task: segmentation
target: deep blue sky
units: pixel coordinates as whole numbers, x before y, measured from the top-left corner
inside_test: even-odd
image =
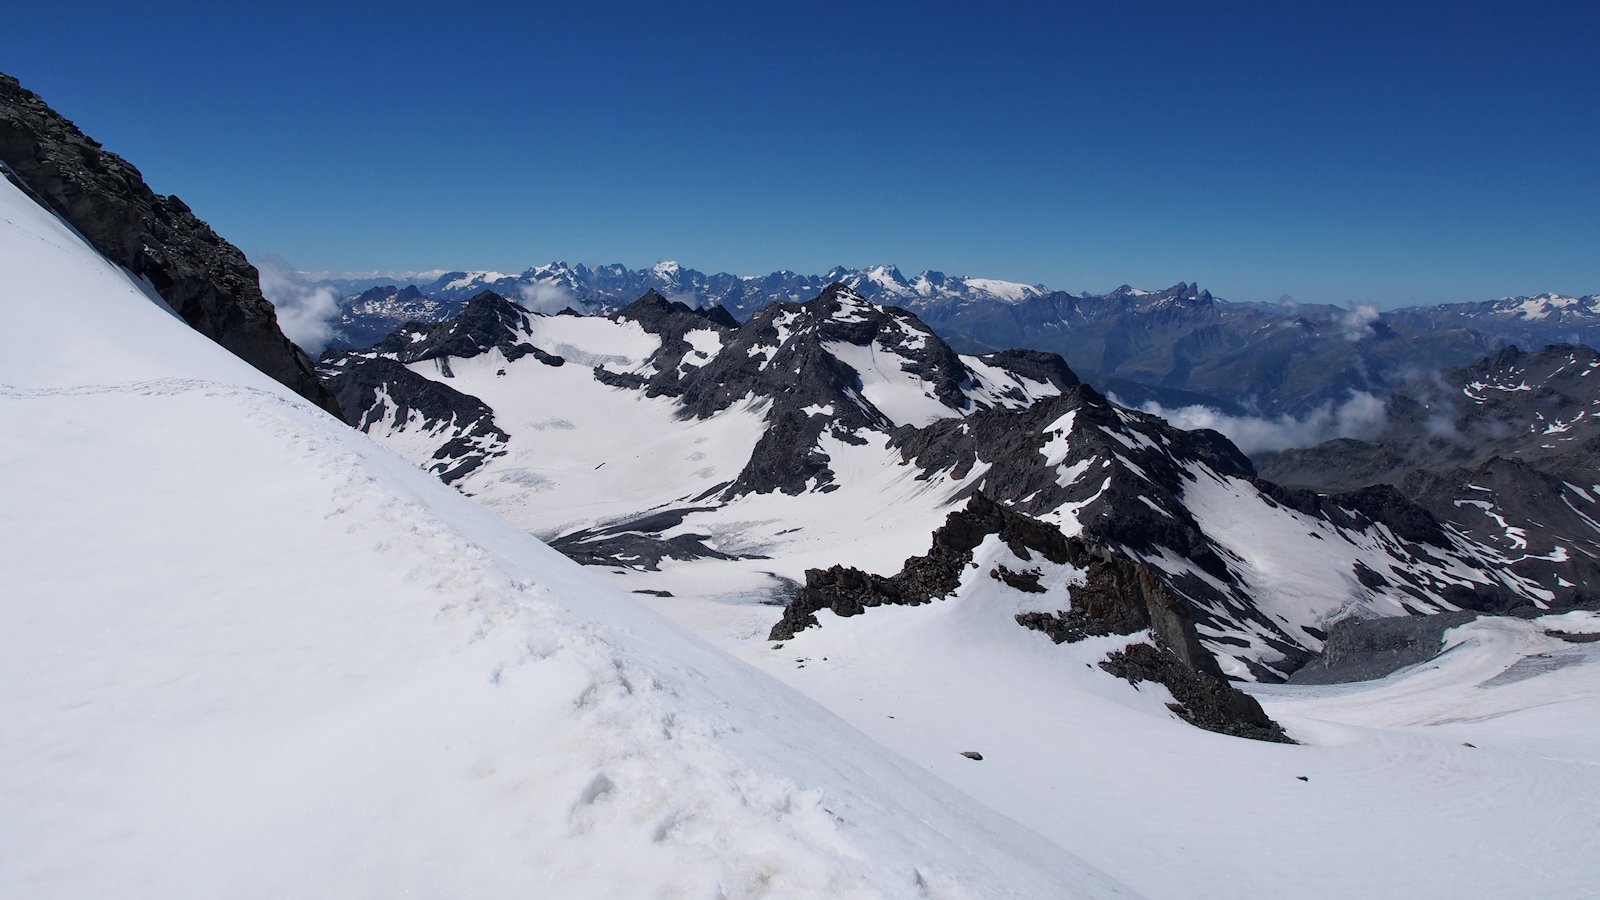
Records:
[[[479,11],[429,4],[90,4],[70,2],[12,4],[0,29],[0,69],[13,74],[252,254],[276,253],[304,269],[342,271],[454,267],[514,270],[554,259],[644,265],[668,256],[700,269],[749,273],[882,262],[1091,290],[1199,281],[1222,297],[1395,305],[1543,291],[1600,292],[1600,4],[1212,4],[1206,3],[980,4],[500,4]]]

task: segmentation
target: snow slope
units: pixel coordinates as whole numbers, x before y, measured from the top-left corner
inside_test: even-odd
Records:
[[[1023,563],[993,537],[981,547],[955,595],[923,606],[879,606],[851,618],[819,613],[820,624],[778,647],[743,639],[730,622],[719,639],[748,659],[838,711],[862,731],[1152,897],[1592,897],[1600,863],[1590,849],[1600,824],[1600,644],[1571,644],[1542,634],[1545,627],[1579,633],[1600,629],[1600,613],[1571,613],[1530,621],[1484,618],[1448,633],[1444,655],[1374,683],[1312,687],[1265,685],[1246,686],[1302,746],[1240,740],[1187,727],[1166,711],[1167,689],[1147,682],[1136,691],[1097,668],[1100,658],[1141,636],[1095,638],[1063,645],[1015,625],[1014,616],[1048,602],[1046,595],[1017,592],[986,574],[995,566],[1044,568],[1047,585],[1073,579],[1037,559]],[[984,755],[976,766],[954,754],[963,749]]]
[[[0,298],[17,341],[0,361],[0,462],[6,514],[0,521],[0,701],[0,885],[13,896],[828,896],[1106,896],[1128,892],[1062,849],[906,763],[804,697],[691,638],[421,471],[321,413],[189,330],[8,183],[0,183]]]

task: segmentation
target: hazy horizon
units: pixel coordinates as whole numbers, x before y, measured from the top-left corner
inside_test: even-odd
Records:
[[[930,268],[1080,291],[1197,282],[1233,299],[1396,306],[1534,293],[1600,292],[1600,60],[1587,43],[1600,19],[1593,5],[1414,7],[1378,4],[1307,8],[1276,5],[994,9],[831,3],[795,10],[713,4],[440,10],[423,4],[197,8],[159,3],[130,18],[71,1],[11,10],[0,44],[2,66],[110,149],[138,163],[154,190],[178,194],[233,243],[313,271],[405,270],[441,263],[516,272],[543,259],[685,260],[707,272],[824,271],[832,265],[894,260],[907,272]]]

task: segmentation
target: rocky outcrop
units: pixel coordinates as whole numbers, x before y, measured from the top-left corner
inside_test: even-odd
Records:
[[[636,386],[645,389],[650,396],[679,396],[683,391],[682,382],[714,355],[696,348],[687,338],[693,332],[706,332],[715,336],[719,346],[729,333],[737,329],[739,325],[722,306],[692,308],[681,302],[669,300],[652,289],[614,315],[617,320],[634,322],[647,332],[661,337],[661,345],[647,361],[655,371],[649,378],[640,378]],[[599,372],[595,377],[605,379]]]
[[[1174,711],[1194,725],[1222,733],[1263,740],[1286,741],[1281,729],[1267,717],[1256,701],[1228,683],[1213,655],[1202,646],[1184,604],[1170,592],[1157,571],[1065,535],[1054,526],[1011,510],[977,493],[934,534],[929,554],[908,559],[902,571],[888,578],[841,566],[806,572],[806,580],[768,636],[781,642],[818,623],[816,612],[826,609],[840,616],[854,616],[880,605],[921,605],[954,595],[981,542],[995,534],[1021,560],[1042,559],[1084,570],[1084,580],[1061,599],[1064,608],[1056,613],[1029,613],[1016,616],[1018,625],[1044,633],[1057,643],[1072,642],[1093,635],[1127,635],[1149,630],[1154,642],[1136,644],[1108,658],[1102,667],[1132,683],[1156,681],[1168,686],[1175,698]],[[990,576],[1028,593],[1043,592],[1036,578],[997,567]]]
[[[1249,477],[1254,474],[1248,460],[1220,434],[1207,430],[1184,432],[1153,416],[1118,408],[1088,385],[1074,385],[1059,395],[1020,409],[995,408],[917,428],[901,428],[894,433],[893,443],[908,461],[929,472],[950,471],[960,476],[983,463],[984,475],[967,489],[1011,504],[1022,513],[1041,515],[1069,504],[1078,509],[1085,537],[1094,543],[1146,550],[1164,546],[1175,550],[1218,577],[1227,578],[1223,565],[1180,498],[1191,477],[1186,465],[1198,462],[1221,474]],[[1068,443],[1057,465],[1047,465],[1046,445],[1063,439]],[[1086,466],[1078,479],[1063,479],[1061,466]]]
[[[951,513],[942,527],[933,533],[930,553],[909,559],[900,573],[888,578],[841,566],[806,572],[806,581],[768,636],[773,640],[787,640],[801,630],[818,625],[815,613],[825,608],[841,616],[859,615],[870,607],[882,605],[920,605],[955,592],[977,546],[990,534],[998,535],[1020,558],[1028,559],[1035,551],[1053,563],[1064,564],[1087,559],[1087,551],[1082,542],[1069,539],[1053,526],[1010,511],[980,494],[971,497],[966,508]]]
[[[1213,655],[1200,644],[1194,623],[1182,601],[1170,590],[1155,569],[1102,550],[1086,550],[1073,563],[1086,571],[1084,583],[1071,591],[1071,608],[1054,613],[1029,613],[1018,616],[1019,624],[1047,634],[1057,643],[1072,642],[1091,636],[1126,635],[1149,629],[1159,645],[1185,667],[1221,680],[1224,676]]]
[[[101,254],[148,283],[185,322],[269,376],[334,415],[343,416],[331,392],[318,380],[311,360],[281,332],[273,305],[261,295],[258,272],[238,249],[220,237],[176,196],[159,196],[147,186],[138,170],[119,156],[104,149],[12,77],[0,74],[0,157],[9,178],[79,231]]]
[[[832,346],[874,347],[876,352],[927,385],[930,396],[949,409],[952,417],[974,407],[968,392],[974,377],[958,355],[910,312],[869,304],[844,284],[833,283],[804,304],[781,303],[767,307],[738,329],[723,336],[723,351],[676,383],[671,392],[680,398],[686,417],[707,418],[747,398],[770,398],[766,430],[744,470],[729,489],[730,495],[779,491],[790,494],[829,487],[834,476],[817,444],[825,432],[846,443],[860,443],[862,432],[891,430],[898,424],[861,395],[861,375],[828,349]],[[1076,384],[1077,379],[1056,356],[1027,353],[993,355],[991,365],[1056,385]],[[655,379],[650,389],[660,390]]]
[[[530,354],[549,365],[560,366],[564,360],[533,345],[524,337],[532,312],[492,291],[484,291],[469,300],[461,315],[447,321],[433,324],[410,323],[367,351],[331,352],[324,354],[324,366],[340,359],[349,359],[354,364],[377,355],[404,363],[438,360],[447,369],[450,358],[471,358],[498,348],[508,361]]]
[[[1251,481],[1263,495],[1278,503],[1306,514],[1327,519],[1340,527],[1361,530],[1373,523],[1385,525],[1397,536],[1409,541],[1445,548],[1450,546],[1448,539],[1438,522],[1429,512],[1408,499],[1393,486],[1381,484],[1329,494],[1298,488],[1288,488],[1258,478]]]
[[[447,438],[423,466],[447,483],[455,483],[482,465],[487,459],[504,454],[509,435],[496,424],[492,410],[479,399],[414,373],[398,361],[380,356],[360,366],[330,366],[329,385],[342,408],[362,411],[351,424],[363,432],[373,432],[402,423]]]
[[[1262,741],[1292,743],[1279,724],[1270,719],[1255,699],[1220,679],[1184,666],[1174,655],[1148,643],[1137,643],[1110,655],[1100,663],[1101,668],[1136,685],[1142,682],[1154,682],[1164,685],[1175,698],[1168,708],[1191,724],[1209,731]]]
[[[1479,614],[1473,611],[1454,611],[1425,616],[1372,619],[1348,619],[1335,624],[1330,628],[1321,654],[1294,673],[1288,681],[1294,684],[1329,684],[1364,681],[1382,678],[1405,667],[1427,661],[1441,653],[1444,631],[1474,621]]]

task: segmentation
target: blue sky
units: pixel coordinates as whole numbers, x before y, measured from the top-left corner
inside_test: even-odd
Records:
[[[442,4],[84,4],[15,4],[0,35],[0,66],[142,169],[156,191],[176,193],[247,253],[280,255],[305,270],[522,269],[549,260],[644,265],[668,257],[707,271],[815,270],[880,262],[1092,290],[1197,281],[1225,298],[1400,305],[1543,291],[1600,292],[1600,6],[1589,4],[962,4],[506,4],[453,10]]]

